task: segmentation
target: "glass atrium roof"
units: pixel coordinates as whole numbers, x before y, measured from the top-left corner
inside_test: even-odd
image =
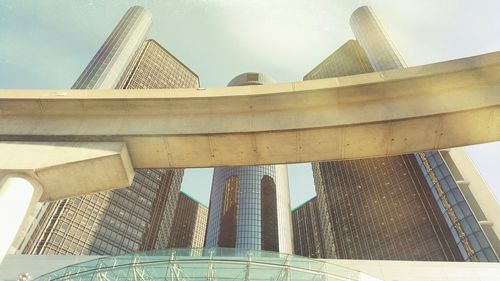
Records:
[[[197,249],[169,249],[129,254],[120,256],[104,257],[66,267],[41,276],[34,280],[145,280],[170,280],[174,281],[211,280],[314,280],[320,281],[337,280],[377,280],[362,273],[324,261],[274,252],[241,249],[219,248],[199,248]]]

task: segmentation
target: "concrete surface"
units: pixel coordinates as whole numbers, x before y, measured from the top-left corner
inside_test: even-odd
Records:
[[[476,262],[441,262],[407,261],[373,260],[347,260],[333,259],[329,261],[337,265],[344,266],[367,274],[381,280],[394,281],[500,281],[500,263]]]
[[[37,203],[42,193],[42,189],[37,182],[15,175],[10,175],[0,181],[0,224],[1,228],[0,233],[0,264],[17,235],[19,230],[25,221],[27,213],[29,213]]]
[[[447,164],[451,172],[467,202],[481,226],[495,252],[500,254],[500,205],[490,189],[477,170],[471,161],[463,148],[455,148],[453,149],[441,151],[444,159],[447,163],[450,163],[449,159],[453,160],[453,165]]]
[[[126,142],[134,168],[203,167],[288,163],[373,157],[461,146],[500,140],[500,51],[475,57],[416,67],[344,77],[292,83],[207,89],[103,90],[0,90],[0,141],[17,141]]]

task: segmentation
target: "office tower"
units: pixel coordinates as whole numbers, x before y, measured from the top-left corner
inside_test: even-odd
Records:
[[[215,168],[212,183],[207,231],[205,247],[226,247],[276,251],[287,253],[292,253],[293,249],[292,240],[292,232],[287,165],[267,165],[263,166],[229,167]],[[244,73],[234,78],[227,86],[255,85],[272,83],[272,79],[260,73]]]
[[[181,191],[178,201],[172,226],[173,231],[171,232],[169,241],[168,248],[199,248],[204,247],[205,233],[208,215],[208,208],[204,205]]]
[[[333,242],[325,245],[326,257],[333,257],[345,259],[366,259],[460,261],[461,256],[450,232],[429,189],[425,185],[425,179],[419,171],[418,164],[412,154],[370,159],[313,163],[313,172],[317,191],[319,211],[325,242]]]
[[[197,75],[155,41],[150,39],[143,42],[140,48],[136,53],[118,83],[117,88],[126,89],[157,88],[195,88],[199,87],[199,80]],[[134,179],[134,184],[137,180],[140,186],[145,186],[148,182],[147,177],[147,173],[156,173],[169,179],[168,185],[162,188],[159,187],[161,183],[157,182],[158,188],[153,193],[156,197],[150,209],[151,215],[150,222],[145,230],[145,234],[141,250],[164,248],[168,247],[168,242],[171,232],[174,215],[182,181],[183,169],[146,169],[144,170],[136,170],[136,175]],[[141,175],[147,179],[140,183]]]
[[[143,169],[136,171],[133,183],[130,187],[49,203],[33,233],[23,244],[22,252],[26,254],[88,254],[109,255],[167,247],[183,174],[183,169]],[[140,7],[133,7],[128,11],[74,85],[78,87],[85,88],[115,87],[121,89],[154,88],[179,88],[198,87],[198,77],[190,70],[153,40],[145,40],[144,25],[151,17],[148,11]],[[133,47],[135,52],[127,51]],[[116,42],[115,38],[123,38]],[[94,68],[100,69],[94,73]]]
[[[146,9],[139,6],[134,6],[128,10],[82,73],[71,88],[77,89],[111,89],[115,88],[125,69],[130,62],[137,50],[146,38],[152,23],[152,14]]]
[[[498,261],[500,250],[500,224],[495,222],[500,222],[500,207],[486,184],[466,154],[463,148],[453,148],[445,150],[420,153],[415,155],[436,199],[440,204],[440,208],[455,236],[460,238],[457,243],[462,244],[461,251],[467,259],[474,256],[481,261]],[[356,37],[363,38],[362,43],[374,68],[378,71],[407,66],[398,50],[390,40],[373,10],[368,7],[362,7],[356,11],[351,19],[351,24]]]
[[[293,233],[294,247],[294,253],[298,255],[314,258],[324,258],[324,243],[322,239],[322,234],[320,218],[317,206],[317,197],[314,197],[296,208],[292,212]]]
[[[76,89],[111,89],[116,87],[118,81],[122,76],[124,71],[134,55],[145,39],[152,23],[152,14],[146,9],[139,6],[134,6],[129,9],[122,18],[76,81],[71,88]],[[13,253],[25,248],[27,242],[34,233],[34,225],[38,225],[49,205],[40,203],[34,213],[28,215],[30,223],[28,224],[19,231],[9,251]]]
[[[154,40],[150,39],[144,42],[125,70],[124,74],[117,84],[117,88],[124,89],[157,88],[199,88],[199,79],[197,75]]]
[[[357,40],[365,52],[375,72],[376,71],[382,71],[407,67],[407,65],[401,54],[386,32],[382,24],[371,7],[364,6],[355,10],[351,16],[350,20],[351,28]]]
[[[374,71],[366,54],[359,44],[359,42],[355,40],[349,40],[304,76],[304,80],[310,80],[346,76],[372,72]],[[354,59],[355,63],[352,63]]]
[[[466,201],[448,167],[454,163],[444,163],[441,152],[426,152],[422,153],[372,159],[313,163],[313,167],[320,217],[324,235],[326,257],[358,259],[445,260],[496,261],[496,255],[473,213]],[[351,18],[351,25],[359,44],[352,41],[347,43],[303,78],[304,80],[356,74],[352,71],[357,69],[361,73],[370,72],[369,63],[374,71],[381,71],[404,67],[406,64],[385,31],[371,8],[361,7],[354,12]]]
[[[472,194],[466,198],[457,181],[460,174],[452,175],[450,167],[457,167],[456,172],[460,173],[460,166],[455,163],[453,157],[446,157],[447,152],[430,151],[423,153],[418,153],[414,155],[418,162],[422,172],[425,176],[441,211],[446,220],[464,259],[472,261],[499,261],[498,248],[495,250],[492,245],[497,245],[500,234],[500,227],[496,227],[497,233],[489,233],[484,231],[483,227],[491,224],[487,223],[481,226],[477,217],[482,210],[477,209],[473,210],[467,202],[476,200]],[[351,18],[351,27],[356,37],[365,51],[375,71],[381,71],[405,67],[407,65],[398,49],[387,34],[376,14],[370,7],[361,7],[354,12]],[[478,191],[475,197],[492,196],[483,180],[476,182],[475,187]],[[469,170],[475,170],[468,157],[462,157],[461,161],[463,168],[469,163]],[[451,155],[465,155],[461,148]],[[498,213],[489,209],[491,217],[498,217]],[[462,173],[469,173],[467,169],[463,169]]]

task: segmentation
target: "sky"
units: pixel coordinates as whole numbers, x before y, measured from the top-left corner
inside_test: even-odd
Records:
[[[158,42],[199,75],[202,87],[223,87],[235,76],[243,72],[254,71],[268,74],[278,82],[300,81],[305,74],[345,42],[353,37],[349,24],[350,14],[359,6],[370,5],[374,8],[389,34],[411,66],[419,65],[500,51],[500,1],[494,0],[471,1],[467,0],[385,0],[367,1],[345,0],[264,0],[260,1],[224,0],[131,1],[125,0],[106,1],[78,0],[38,1],[0,0],[0,89],[35,88],[66,89],[71,86],[129,7],[135,5],[144,6],[152,12],[154,21],[150,36]],[[500,202],[500,142],[468,147],[465,149]],[[292,208],[315,195],[310,164],[289,165]],[[186,169],[182,186],[183,190],[208,206],[212,169]]]

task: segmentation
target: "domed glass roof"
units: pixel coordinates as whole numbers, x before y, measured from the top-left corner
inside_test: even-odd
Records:
[[[169,249],[129,254],[120,256],[105,257],[69,266],[41,276],[35,280],[174,280],[178,281],[205,280],[323,280],[377,280],[359,272],[324,261],[274,252],[241,249],[219,248],[200,248],[196,249]]]

